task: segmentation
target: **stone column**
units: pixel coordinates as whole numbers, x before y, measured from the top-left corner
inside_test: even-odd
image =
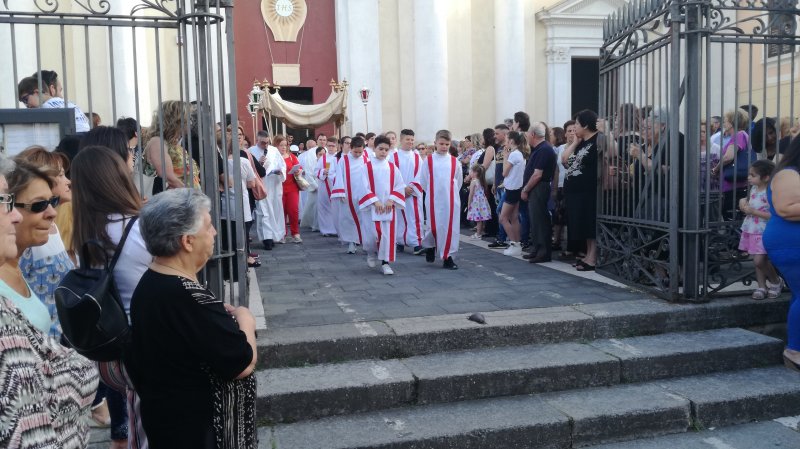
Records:
[[[382,105],[381,92],[380,49],[379,45],[380,31],[378,26],[379,8],[378,2],[371,0],[336,0],[336,17],[337,53],[339,77],[349,80],[348,107],[349,124],[344,127],[351,134],[360,131],[370,131],[378,133],[382,130]],[[368,105],[370,130],[366,130],[366,120],[364,107],[360,99],[359,92],[363,87],[369,88],[371,93]]]
[[[525,86],[526,75],[525,66],[525,10],[523,0],[495,0],[494,5],[495,19],[494,23],[495,61],[495,113],[498,124],[504,119],[512,117],[516,111],[526,111],[525,99],[526,95]]]
[[[428,142],[432,141],[437,130],[448,127],[448,96],[447,31],[447,1],[414,0],[414,62],[416,93],[416,125],[417,140]]]
[[[569,48],[560,46],[550,46],[545,50],[547,61],[548,103],[548,123],[552,126],[561,126],[557,123],[562,123],[571,117],[571,93],[572,89],[571,70],[571,61]]]

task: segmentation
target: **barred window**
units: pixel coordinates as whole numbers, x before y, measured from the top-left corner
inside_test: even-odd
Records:
[[[768,27],[770,36],[779,36],[785,38],[787,42],[786,44],[774,43],[767,45],[767,57],[774,57],[785,54],[791,54],[794,50],[793,39],[796,29],[796,17],[792,12],[796,11],[797,0],[769,0],[769,6],[770,10]]]

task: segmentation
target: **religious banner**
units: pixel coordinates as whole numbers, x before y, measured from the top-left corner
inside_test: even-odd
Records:
[[[307,6],[305,0],[262,0],[261,5],[261,10],[264,21],[272,32],[276,42],[296,42],[298,33],[304,24],[307,16]]]

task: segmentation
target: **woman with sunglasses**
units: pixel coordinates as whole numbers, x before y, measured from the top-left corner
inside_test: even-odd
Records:
[[[94,364],[70,349],[65,348],[46,335],[50,325],[35,324],[28,316],[34,315],[38,323],[41,312],[24,312],[30,307],[43,306],[32,295],[21,295],[3,281],[3,287],[13,291],[0,293],[0,334],[5,342],[13,342],[13,345],[4,345],[0,359],[0,372],[6,378],[14,381],[0,383],[0,424],[0,447],[54,447],[75,449],[87,447],[89,436],[86,415],[97,385],[97,370]],[[17,236],[28,238],[33,233],[23,225],[24,220],[34,223],[41,222],[34,214],[53,215],[48,177],[24,162],[11,174],[14,164],[4,156],[0,155],[0,267],[5,275],[13,272],[13,262],[18,256]],[[15,194],[9,191],[6,175],[18,188],[12,189],[20,194],[21,202],[20,207],[15,207]],[[17,277],[7,276],[23,285]],[[35,198],[40,195],[46,197],[43,201]],[[47,384],[58,388],[43,388]]]
[[[45,305],[30,287],[25,279],[19,266],[20,257],[25,250],[34,246],[41,246],[48,241],[56,214],[55,208],[59,203],[59,197],[53,195],[52,190],[54,183],[46,173],[35,166],[23,160],[18,160],[16,167],[9,177],[9,192],[16,197],[15,207],[22,214],[22,220],[16,227],[16,254],[8,259],[0,268],[0,295],[10,299],[22,312],[29,321],[40,331],[46,334],[50,334],[51,322],[50,313]]]

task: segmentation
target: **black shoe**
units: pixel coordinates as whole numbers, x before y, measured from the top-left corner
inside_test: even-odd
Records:
[[[435,261],[435,249],[433,248],[427,248],[425,253],[426,255],[426,262],[431,263]]]
[[[398,245],[400,244],[396,245],[396,250],[398,253],[402,253],[404,250],[404,245]]]
[[[494,242],[489,244],[488,247],[494,249],[505,249],[509,247],[509,244],[505,242],[496,241]]]
[[[413,249],[413,254],[416,255],[421,255],[425,253],[425,248],[421,246],[415,246]]]
[[[522,257],[524,259],[533,259],[537,257],[537,255],[535,252],[533,253],[524,254]]]
[[[456,270],[459,268],[458,267],[454,262],[452,258],[453,257],[449,257],[444,261],[443,266],[443,268],[452,270]]]
[[[265,250],[272,250],[274,246],[274,241],[271,239],[267,239],[262,241],[263,245]]]
[[[544,253],[536,254],[535,257],[529,258],[529,262],[532,263],[542,263],[551,262],[552,258],[551,253],[547,252],[549,253]],[[524,257],[527,258],[529,257]]]

